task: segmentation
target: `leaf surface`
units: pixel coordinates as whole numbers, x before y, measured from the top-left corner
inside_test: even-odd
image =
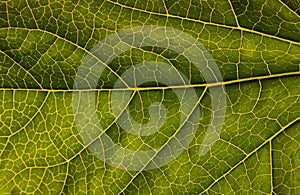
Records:
[[[230,1],[224,0],[135,1],[127,0],[86,1],[78,0],[63,1],[31,0],[26,1],[11,0],[0,2],[0,193],[2,194],[148,194],[300,194],[300,138],[299,134],[300,106],[300,2],[285,0]],[[127,133],[117,122],[120,116],[115,116],[111,107],[111,97],[115,91],[114,86],[118,79],[129,69],[145,61],[152,61],[170,64],[185,76],[190,85],[178,85],[179,90],[194,89],[197,96],[200,114],[196,135],[187,148],[173,161],[156,169],[150,170],[131,171],[117,168],[102,161],[90,149],[98,140],[84,143],[76,125],[72,104],[72,94],[95,93],[96,111],[99,122],[112,141],[125,148],[135,151],[144,151],[160,147],[169,142],[180,129],[180,114],[192,115],[183,111],[173,89],[156,82],[149,82],[135,89],[131,99],[127,103],[127,107],[133,119],[140,124],[147,124],[151,119],[151,106],[155,102],[161,102],[167,111],[164,123],[157,133],[147,136],[140,136]],[[213,84],[206,82],[204,77],[186,57],[171,50],[158,47],[148,47],[134,48],[120,54],[107,65],[93,90],[80,91],[73,88],[74,82],[77,72],[85,57],[91,55],[93,60],[100,61],[92,52],[93,47],[106,37],[122,30],[144,25],[154,25],[171,27],[188,34],[202,44],[209,52],[215,61],[224,80],[217,85],[224,85],[226,92],[226,114],[224,124],[217,140],[208,153],[200,157],[199,152],[210,122],[212,97],[209,89]]]

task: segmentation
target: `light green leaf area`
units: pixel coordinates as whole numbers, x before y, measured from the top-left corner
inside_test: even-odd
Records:
[[[300,16],[300,0],[202,0],[156,1],[111,0],[87,1],[7,0],[0,2],[0,174],[0,194],[261,194],[300,194]],[[164,123],[157,133],[146,136],[140,136],[128,133],[119,125],[111,107],[111,96],[114,91],[114,84],[125,71],[144,61],[155,61],[170,64],[185,75],[198,96],[200,111],[196,136],[186,149],[171,163],[152,170],[130,171],[117,168],[105,163],[92,153],[89,148],[94,142],[84,144],[76,126],[72,105],[72,95],[78,93],[95,93],[97,116],[101,125],[112,141],[127,149],[144,151],[160,147],[169,142],[180,128],[180,102],[173,90],[157,82],[149,82],[134,90],[134,95],[127,105],[132,117],[137,123],[146,124],[151,120],[149,108],[155,102],[161,102],[167,111]],[[210,121],[211,113],[211,94],[207,88],[212,84],[207,84],[201,74],[187,58],[173,51],[157,47],[134,48],[123,53],[110,62],[99,77],[97,88],[92,91],[81,91],[72,89],[76,73],[83,59],[98,42],[117,31],[142,25],[155,25],[172,27],[188,34],[199,41],[210,52],[221,72],[226,92],[227,107],[225,120],[219,137],[208,153],[200,157],[199,151]],[[178,86],[182,91],[186,86]]]

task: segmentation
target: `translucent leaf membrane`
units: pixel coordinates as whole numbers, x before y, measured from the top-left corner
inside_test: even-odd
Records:
[[[299,1],[282,0],[254,1],[220,1],[207,0],[203,1],[132,1],[128,0],[90,1],[25,1],[12,0],[0,2],[0,179],[0,194],[78,194],[82,193],[101,194],[300,194],[299,169],[300,71],[300,36]],[[103,128],[108,137],[116,144],[132,151],[145,151],[163,146],[180,130],[180,116],[186,113],[180,107],[180,100],[172,89],[157,80],[144,83],[136,88],[122,89],[133,94],[124,109],[128,111],[127,119],[116,115],[112,108],[112,104],[118,105],[118,101],[123,101],[122,97],[113,95],[117,81],[125,73],[142,63],[149,61],[168,64],[183,74],[190,85],[177,85],[179,91],[190,89],[195,91],[199,115],[193,124],[198,127],[194,137],[189,145],[179,156],[169,163],[156,169],[135,171],[120,169],[103,162],[89,148],[94,146],[100,140],[96,138],[87,143],[83,141],[76,125],[72,101],[73,94],[87,93],[94,99],[97,121]],[[102,63],[98,56],[93,56],[91,50],[99,41],[121,30],[144,25],[168,26],[188,34],[204,46],[213,58],[223,78],[221,83],[207,83],[204,77],[187,57],[172,50],[159,47],[139,47],[123,52],[106,65],[101,75],[96,75],[98,79],[95,88],[81,91],[73,88],[75,78],[79,67],[86,56],[90,54],[92,62]],[[214,86],[224,85],[226,92],[226,116],[221,132],[216,141],[205,155],[199,156],[199,150],[203,144],[210,122],[212,110],[211,103],[213,98],[210,89]],[[117,120],[122,119],[127,122],[129,114],[136,124],[152,124],[155,133],[142,136],[128,132]],[[155,107],[157,102],[161,103],[165,110],[153,115],[159,106]],[[157,123],[151,123],[151,116],[156,116]],[[163,118],[164,125],[157,121]],[[129,162],[134,163],[141,159],[135,159]]]

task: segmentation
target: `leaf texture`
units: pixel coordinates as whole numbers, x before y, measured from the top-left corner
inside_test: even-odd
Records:
[[[33,1],[6,0],[0,2],[0,173],[0,194],[300,194],[300,125],[300,0],[231,0],[181,0],[177,1],[163,0],[150,1],[114,0],[89,1],[81,0],[53,1],[44,0]],[[117,168],[101,160],[91,151],[98,139],[87,143],[83,141],[76,124],[72,102],[72,95],[95,94],[95,108],[99,123],[113,142],[132,151],[145,151],[160,147],[169,142],[181,128],[180,115],[193,115],[181,109],[175,90],[157,81],[147,82],[135,88],[124,88],[120,90],[133,92],[125,107],[137,124],[148,124],[152,116],[151,105],[156,102],[163,104],[166,111],[165,115],[159,113],[158,119],[165,119],[158,131],[148,136],[141,136],[128,133],[117,121],[122,117],[114,115],[111,99],[116,92],[115,83],[130,69],[146,61],[170,64],[184,76],[190,85],[176,85],[178,91],[192,88],[196,93],[200,115],[197,119],[197,132],[188,147],[176,158],[166,165],[150,170],[135,171]],[[221,83],[208,83],[195,66],[187,57],[172,50],[154,46],[136,47],[124,52],[107,63],[94,89],[78,90],[73,88],[77,72],[86,56],[90,56],[97,64],[100,60],[93,52],[94,46],[105,38],[117,32],[143,25],[167,26],[183,32],[194,38],[205,47],[213,58],[223,78]],[[211,117],[212,87],[223,85],[226,91],[226,115],[222,129],[216,141],[207,153],[201,156],[199,150],[203,144]]]

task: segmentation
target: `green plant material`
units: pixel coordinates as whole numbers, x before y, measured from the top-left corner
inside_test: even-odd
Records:
[[[139,194],[300,194],[300,20],[300,0],[222,0],[136,1],[130,0],[84,1],[80,0],[54,1],[45,0],[33,1],[8,0],[0,2],[0,188],[0,194]],[[83,143],[76,127],[72,107],[72,94],[79,92],[72,89],[77,70],[83,59],[97,43],[109,35],[123,29],[150,24],[175,28],[188,34],[196,39],[207,48],[216,62],[222,74],[227,96],[227,104],[225,122],[219,138],[208,153],[200,157],[198,152],[210,120],[210,92],[205,90],[205,82],[201,75],[185,57],[172,51],[157,47],[136,48],[123,53],[114,59],[100,77],[96,91],[96,105],[99,121],[113,141],[123,147],[133,150],[145,150],[161,146],[179,129],[179,101],[172,90],[163,88],[157,83],[146,83],[142,88],[153,87],[148,90],[137,90],[128,107],[133,118],[139,123],[147,123],[149,119],[149,106],[156,101],[161,101],[168,111],[166,123],[159,132],[143,137],[126,133],[116,122],[110,106],[111,91],[117,79],[117,75],[121,75],[129,68],[144,61],[156,61],[170,63],[184,74],[194,87],[199,98],[200,114],[198,132],[189,147],[171,163],[156,169],[145,171],[129,171],[113,167],[101,161]]]

